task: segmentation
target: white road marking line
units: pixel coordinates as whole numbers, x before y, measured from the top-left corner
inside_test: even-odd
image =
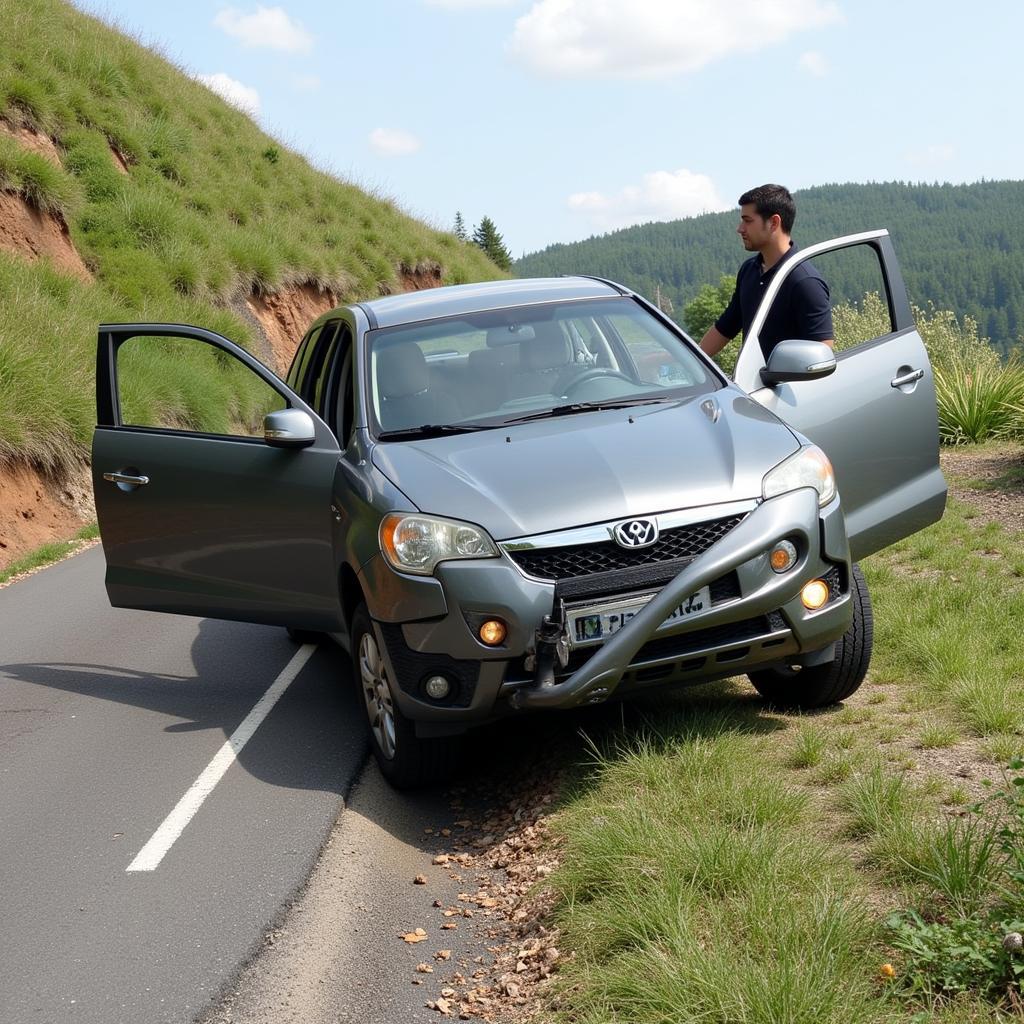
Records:
[[[300,648],[277,678],[218,752],[125,870],[129,872],[154,870],[196,813],[280,697],[298,674],[316,649],[316,644],[305,644]]]

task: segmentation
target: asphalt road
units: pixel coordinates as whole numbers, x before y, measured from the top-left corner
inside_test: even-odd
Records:
[[[136,856],[298,651],[281,629],[110,609],[102,587],[103,553],[97,547],[0,591],[0,1024],[186,1022],[203,1012],[260,946],[264,936],[305,881],[367,756],[360,711],[345,654],[328,644],[316,649],[153,871],[128,871]]]

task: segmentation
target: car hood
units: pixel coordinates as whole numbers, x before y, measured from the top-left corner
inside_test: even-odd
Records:
[[[477,523],[501,540],[633,516],[762,496],[762,476],[800,446],[794,434],[776,417],[742,393],[729,389],[691,399],[623,410],[600,410],[471,433],[375,445],[371,460],[421,511]]]

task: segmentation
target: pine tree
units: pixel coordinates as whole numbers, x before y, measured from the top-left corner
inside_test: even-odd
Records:
[[[489,217],[484,216],[479,224],[474,230],[472,240],[500,269],[507,270],[511,267],[511,256],[493,222]]]
[[[463,217],[460,211],[456,211],[453,229],[453,234],[462,242],[468,241],[468,235]]]

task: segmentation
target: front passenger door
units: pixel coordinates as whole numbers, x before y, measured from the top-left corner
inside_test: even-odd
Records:
[[[107,562],[106,587],[113,606],[285,625],[312,630],[335,631],[342,628],[332,538],[332,489],[339,458],[338,444],[330,430],[294,392],[252,356],[219,335],[195,327],[161,324],[117,324],[99,327],[97,369],[97,419],[92,458],[97,513]],[[289,449],[269,445],[262,435],[263,414],[281,408],[299,409],[312,417],[315,439],[307,447]]]
[[[947,489],[939,467],[937,414],[934,382],[925,346],[916,328],[889,233],[879,230],[824,242],[799,251],[786,261],[770,283],[745,340],[736,366],[735,381],[754,398],[826,451],[834,466],[853,558],[859,559],[940,519],[944,508]],[[881,312],[868,338],[837,339],[836,369],[832,376],[765,387],[759,374],[765,363],[757,336],[785,278],[806,260],[814,260],[832,289],[833,317],[837,324],[836,297]]]

